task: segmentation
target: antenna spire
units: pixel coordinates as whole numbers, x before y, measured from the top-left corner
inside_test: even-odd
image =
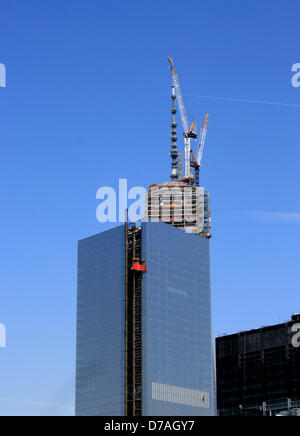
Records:
[[[171,180],[174,181],[178,179],[178,161],[177,140],[177,133],[176,129],[177,125],[175,116],[177,111],[176,110],[176,102],[175,85],[172,85],[172,96],[171,94],[172,102],[172,111],[171,109],[172,117],[172,121],[171,128],[172,126],[171,135],[171,140],[172,142],[170,155],[172,159],[172,167]]]

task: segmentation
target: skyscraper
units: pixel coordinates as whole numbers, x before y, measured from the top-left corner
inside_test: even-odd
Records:
[[[131,225],[118,227],[83,240],[79,242],[78,276],[78,308],[76,406],[76,415],[126,415],[131,416],[164,415],[213,415],[215,403],[214,392],[214,371],[211,323],[209,240],[192,234],[187,234],[176,228],[163,223],[143,223],[141,227]]]
[[[178,166],[178,158],[175,114],[176,86],[172,86],[172,144],[171,148],[172,168],[171,181],[166,184],[150,184],[146,206],[146,218],[139,226],[135,223],[124,225],[79,241],[78,256],[77,354],[76,377],[76,415],[156,416],[209,416],[215,414],[215,388],[211,309],[210,256],[210,217],[208,192],[198,186],[200,161],[192,162],[196,169],[195,176],[190,172],[190,137],[197,137],[194,128],[185,134],[185,177]],[[203,128],[198,148],[203,147]],[[180,103],[182,98],[178,84],[177,91]]]

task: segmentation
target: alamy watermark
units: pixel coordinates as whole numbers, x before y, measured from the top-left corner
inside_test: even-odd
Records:
[[[199,215],[201,206],[205,205],[201,198],[201,192],[204,196],[204,190],[200,189],[196,192],[194,187],[185,185],[183,189],[175,186],[161,185],[154,185],[154,188],[147,191],[144,187],[138,186],[131,188],[128,192],[128,184],[127,179],[120,179],[118,192],[112,187],[106,186],[101,188],[97,191],[96,198],[101,201],[96,210],[96,218],[101,223],[109,222],[114,223],[118,222],[123,224],[126,220],[126,210],[128,213],[128,222],[135,222],[139,221],[144,222],[152,221],[175,222],[195,222],[195,216]]]
[[[296,333],[292,336],[292,346],[295,348],[299,348],[300,346],[300,323],[296,324],[294,324],[291,329],[292,333]]]
[[[126,221],[126,210],[128,210],[128,220],[132,222],[139,221],[144,214],[147,191],[144,187],[138,186],[131,188],[128,193],[128,184],[127,179],[119,179],[119,185],[118,200],[117,197],[117,193],[115,189],[107,186],[99,188],[96,195],[96,199],[102,200],[98,206],[96,212],[97,220],[101,223],[109,222],[114,223],[118,222],[123,223]],[[129,206],[128,205],[129,200],[135,200]],[[120,212],[117,215],[117,205]]]
[[[295,73],[292,78],[292,80],[291,82],[293,87],[295,88],[299,88],[300,86],[300,63],[295,63],[292,67],[292,72]]]
[[[0,323],[0,348],[6,348],[6,329],[5,325]]]
[[[0,63],[0,88],[5,88],[6,86],[6,68],[4,64]]]

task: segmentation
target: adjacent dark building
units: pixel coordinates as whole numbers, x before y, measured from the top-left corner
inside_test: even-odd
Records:
[[[216,343],[217,377],[217,400],[219,416],[259,416],[282,415],[299,415],[300,409],[300,314],[295,314],[289,322],[281,324],[217,338]]]

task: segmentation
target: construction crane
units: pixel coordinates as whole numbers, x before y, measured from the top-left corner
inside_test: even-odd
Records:
[[[189,126],[185,109],[181,90],[177,73],[174,64],[173,60],[169,57],[169,61],[171,66],[173,83],[175,87],[182,124],[184,132],[185,154],[185,177],[190,177],[191,173],[190,167],[191,157],[191,139],[197,139],[196,126],[195,122],[193,122],[190,128]]]
[[[203,126],[202,126],[199,138],[199,140],[197,153],[196,157],[193,152],[192,150],[191,153],[191,157],[190,166],[194,168],[195,172],[195,185],[199,187],[200,180],[199,175],[200,167],[202,164],[202,160],[203,152],[205,144],[207,132],[207,126],[209,114],[206,114]]]

